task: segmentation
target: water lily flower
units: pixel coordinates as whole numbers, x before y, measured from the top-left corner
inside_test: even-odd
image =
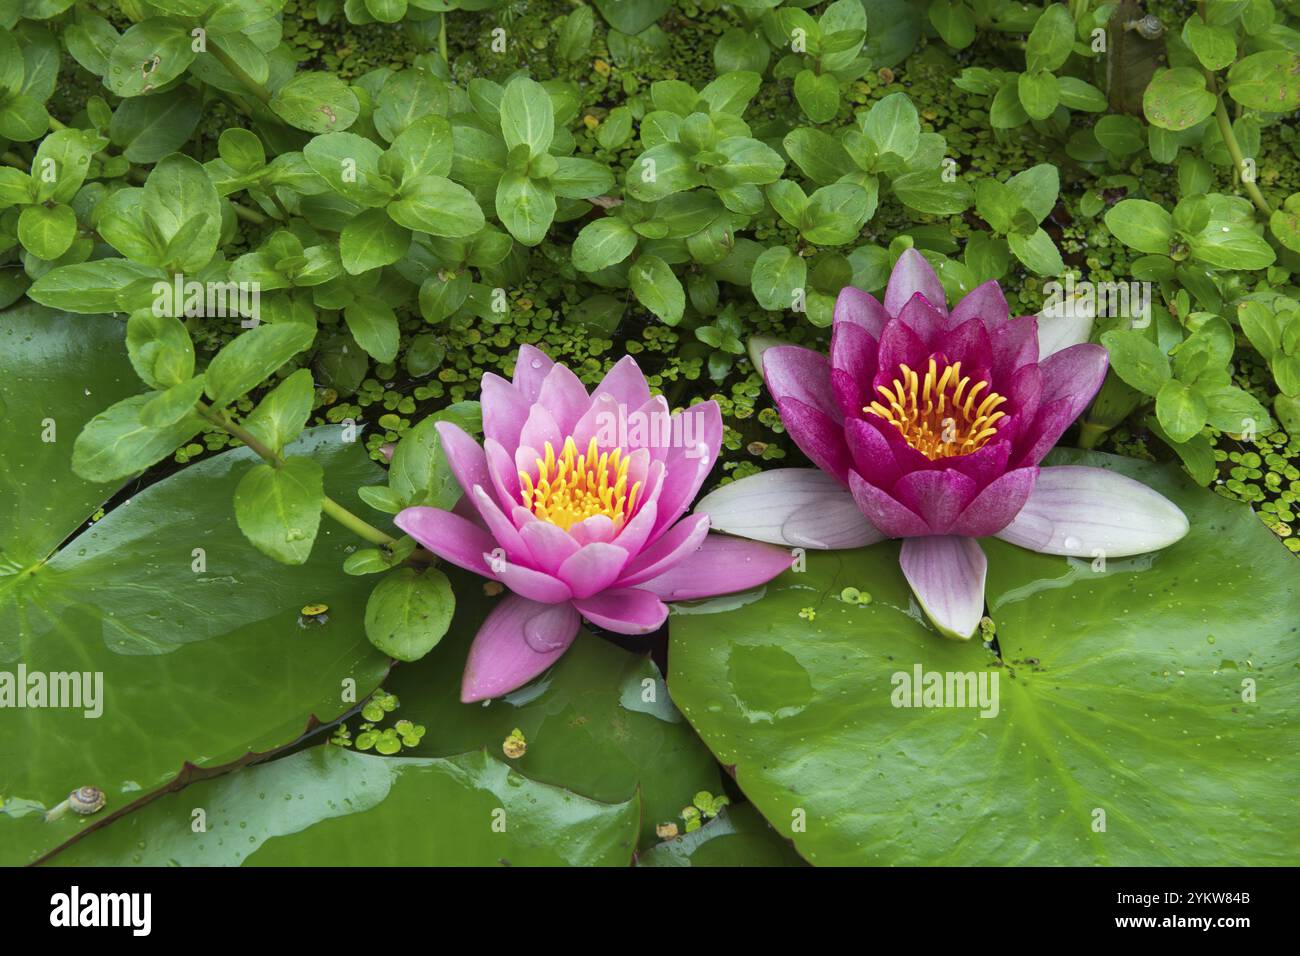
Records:
[[[789,433],[818,469],[776,469],[730,483],[703,498],[696,511],[710,515],[713,528],[758,540],[809,548],[853,548],[888,538],[902,538],[900,566],[922,608],[942,634],[961,639],[972,637],[983,614],[987,559],[976,539],[990,535],[1043,554],[1119,557],[1156,550],[1175,542],[1189,530],[1186,518],[1174,504],[1140,483],[1102,468],[1072,466],[1038,467],[1042,459],[1100,389],[1109,360],[1104,348],[1064,335],[1040,336],[1036,316],[1011,317],[1000,287],[993,280],[975,288],[949,312],[940,280],[921,254],[908,249],[894,267],[882,302],[854,287],[843,288],[836,302],[829,358],[806,348],[780,344],[762,354],[764,376]],[[1072,326],[1085,339],[1090,321]]]
[[[423,546],[448,561],[501,584],[511,592],[490,612],[473,641],[462,682],[462,701],[471,702],[508,694],[545,670],[571,646],[582,619],[621,634],[645,634],[660,628],[669,611],[664,601],[711,597],[762,585],[792,565],[791,551],[745,539],[709,534],[708,515],[684,515],[716,461],[723,435],[718,404],[709,400],[673,414],[663,396],[652,397],[645,378],[631,356],[618,361],[590,395],[574,373],[527,344],[521,348],[512,383],[490,372],[482,377],[483,445],[452,423],[437,424],[442,450],[465,496],[453,511],[417,506],[400,511],[394,522]]]

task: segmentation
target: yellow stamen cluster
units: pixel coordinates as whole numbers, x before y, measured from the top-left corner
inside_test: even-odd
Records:
[[[567,530],[575,524],[595,515],[606,515],[618,530],[634,509],[641,482],[636,482],[628,489],[629,459],[619,447],[609,452],[598,452],[596,438],[592,438],[585,454],[580,454],[572,437],[567,437],[558,459],[550,442],[545,442],[545,456],[537,459],[537,476],[535,480],[528,472],[520,471],[522,504],[539,518]]]
[[[961,362],[945,366],[940,373],[935,359],[931,357],[923,380],[906,364],[899,364],[899,376],[894,379],[892,388],[884,385],[876,387],[882,399],[864,407],[864,413],[874,414],[893,424],[911,447],[933,460],[968,454],[978,450],[997,432],[996,423],[1006,415],[996,409],[1007,400],[995,392],[987,391],[988,381],[971,382],[971,377],[961,375]]]

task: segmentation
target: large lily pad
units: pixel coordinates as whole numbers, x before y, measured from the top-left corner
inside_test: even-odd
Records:
[[[511,763],[532,779],[553,784],[605,803],[623,802],[640,789],[643,803],[642,845],[654,845],[655,824],[676,820],[698,791],[722,792],[717,763],[672,703],[660,673],[648,657],[631,654],[583,630],[569,651],[546,673],[520,690],[487,704],[461,704],[459,698],[461,674],[471,640],[491,606],[482,589],[482,580],[463,573],[452,573],[458,600],[452,629],[433,654],[416,663],[398,665],[385,688],[397,694],[403,705],[395,715],[424,725],[429,729],[419,748],[408,753],[441,757],[483,747],[500,756],[506,738],[516,727],[525,734],[526,753]]]
[[[615,805],[602,804],[529,779],[482,751],[443,759],[374,756],[325,745],[189,787],[182,792],[167,795],[62,852],[53,861],[58,865],[128,865],[410,866],[429,865],[480,866],[628,865],[635,845],[639,807],[636,797]]]
[[[708,602],[670,618],[672,696],[758,809],[809,861],[824,864],[1292,864],[1300,853],[1300,763],[1294,753],[1294,716],[1300,709],[1300,567],[1247,508],[1194,486],[1177,468],[1084,453],[1058,454],[1054,462],[1109,467],[1145,482],[1179,503],[1192,523],[1189,536],[1166,551],[1105,564],[1034,554],[989,540],[988,603],[997,625],[1002,660],[979,642],[944,641],[925,622],[898,569],[896,543],[841,553],[809,553],[806,572],[788,573],[768,586],[762,600]],[[998,676],[997,716],[982,717],[979,707],[895,707],[895,674],[921,671]],[[842,600],[846,586],[870,592],[874,600],[865,606]]]
[[[0,317],[0,374],[6,383],[0,429],[5,508],[19,517],[0,528],[5,562],[0,578],[0,670],[15,682],[20,675],[64,673],[102,675],[102,700],[95,707],[0,707],[0,863],[29,862],[162,786],[292,742],[316,719],[332,720],[379,685],[388,663],[365,639],[362,622],[368,582],[343,575],[340,564],[355,541],[343,530],[324,526],[308,563],[288,569],[261,555],[244,540],[233,519],[233,487],[255,457],[241,448],[189,467],[125,501],[51,555],[52,550],[115,490],[81,481],[69,471],[70,449],[82,423],[126,389],[122,324],[109,319],[64,317],[41,310],[15,310]],[[341,442],[339,428],[306,432],[292,453],[312,456],[326,468],[328,492],[356,508],[355,487],[375,481],[376,470],[358,445]],[[69,813],[49,824],[40,813],[80,786],[95,786],[107,793],[107,809],[85,820]],[[331,606],[329,623],[306,630],[297,625],[299,608],[318,601]],[[42,449],[38,421],[48,406],[59,409],[55,442]]]

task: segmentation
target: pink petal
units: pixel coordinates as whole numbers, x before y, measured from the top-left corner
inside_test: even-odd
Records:
[[[575,598],[587,598],[606,589],[618,579],[629,558],[628,551],[613,544],[596,542],[583,546],[560,566],[557,576],[567,585]]]
[[[779,399],[777,403],[783,425],[798,446],[817,466],[844,482],[851,461],[842,426],[818,410],[795,399]]]
[[[884,538],[863,516],[853,498],[834,477],[818,469],[785,468],[768,470],[726,484],[707,495],[697,505],[696,514],[708,514],[711,528],[750,539],[795,547],[822,549],[858,548]]]
[[[849,470],[848,483],[856,504],[870,523],[887,537],[908,537],[930,535],[929,525],[918,515],[907,508],[881,489],[864,481],[855,471]]]
[[[635,360],[630,356],[625,356],[617,362],[592,391],[593,398],[607,393],[614,398],[615,402],[631,409],[638,408],[650,400],[650,390],[640,369]]]
[[[883,305],[870,294],[854,287],[849,286],[842,289],[837,298],[834,310],[834,332],[839,332],[841,326],[853,325],[860,328],[874,339],[878,339],[890,315]]]
[[[641,634],[653,632],[662,625],[668,614],[668,609],[657,596],[646,590],[635,588],[607,590],[591,597],[573,601],[573,607],[592,623],[616,633],[627,634]]]
[[[817,352],[797,346],[778,346],[768,349],[763,356],[765,380],[772,395],[779,402],[792,399],[816,409],[836,423],[842,421],[842,413],[830,383],[830,364],[827,357]]]
[[[557,363],[547,375],[543,383],[537,404],[546,408],[551,414],[558,427],[560,442],[573,433],[574,427],[591,405],[591,401],[583,385],[576,375],[565,366]]]
[[[489,485],[489,476],[486,456],[484,450],[474,439],[458,426],[450,422],[438,421],[434,426],[439,438],[440,445],[449,467],[463,491],[468,494],[475,485]]]
[[[995,536],[1009,542],[1042,553],[1094,558],[1101,555],[1116,558],[1159,550],[1181,539],[1190,528],[1186,517],[1176,505],[1140,482],[1104,469],[1086,466],[1052,466],[1042,468],[1026,503],[1014,520]]]
[[[394,524],[425,548],[457,566],[492,579],[498,578],[483,555],[491,553],[498,545],[493,538],[474,524],[453,513],[430,507],[406,508],[394,517]]]
[[[658,576],[642,585],[666,601],[699,599],[746,590],[765,584],[791,567],[794,557],[790,550],[746,539],[714,534],[708,534],[694,551]]]
[[[900,562],[904,575],[925,612],[937,629],[946,636],[958,639],[968,639],[977,631],[983,614],[987,559],[977,541],[971,538],[956,536],[910,537],[902,543]]]
[[[943,287],[933,268],[920,252],[914,249],[907,249],[900,256],[893,269],[887,286],[883,304],[886,311],[892,316],[897,316],[909,300],[917,293],[924,295],[932,307],[946,316],[948,312]]]
[[[622,577],[618,582],[620,586],[627,587],[633,586],[655,577],[667,570],[697,549],[709,530],[710,522],[708,515],[698,513],[681,520],[669,529],[652,545],[629,562]]]
[[[529,415],[531,404],[511,383],[492,373],[484,373],[481,382],[481,401],[485,437],[495,439],[510,453],[518,446],[520,433]]]
[[[996,534],[1010,524],[1026,503],[1034,486],[1038,468],[1028,467],[1006,472],[982,490],[962,511],[960,515],[951,525],[951,534],[975,537],[983,537]]]
[[[535,568],[555,576],[564,562],[579,551],[580,546],[567,531],[549,522],[537,519],[522,523],[519,527],[519,534],[532,558]]]
[[[519,352],[515,365],[513,384],[529,405],[535,403],[540,396],[542,385],[547,375],[555,364],[553,360],[532,345],[525,344],[520,346]]]
[[[946,535],[953,523],[978,492],[975,482],[956,469],[944,469],[913,472],[903,476],[891,489],[891,497],[926,521],[931,535]]]
[[[1008,304],[997,280],[989,280],[974,289],[958,302],[952,311],[952,321],[956,325],[976,318],[986,326],[992,327],[1007,321],[1010,316]]]
[[[549,574],[529,568],[512,561],[508,561],[498,575],[499,580],[515,593],[534,601],[545,604],[554,604],[567,601],[572,597],[572,591],[564,582]]]
[[[503,695],[518,688],[541,673],[558,659],[572,643],[580,626],[579,614],[569,604],[539,604],[516,595],[507,595],[489,614],[481,626],[471,646],[462,681],[461,701],[471,703]]]

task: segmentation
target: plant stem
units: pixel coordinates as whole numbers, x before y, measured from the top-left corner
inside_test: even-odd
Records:
[[[1106,426],[1084,421],[1081,425],[1078,445],[1084,449],[1093,449],[1109,429]]]
[[[229,73],[264,104],[269,104],[272,97],[271,93],[266,87],[251,76],[217,43],[209,39],[208,44],[208,50]]]
[[[199,401],[196,406],[201,417],[238,439],[274,468],[279,469],[284,465],[284,459],[241,426],[234,423],[222,412]],[[322,495],[322,511],[338,523],[363,539],[373,544],[392,547],[398,540],[370,524],[328,496]],[[408,560],[432,564],[437,558],[418,547]]]
[[[444,61],[450,69],[447,35],[447,25],[446,12],[440,13],[439,46],[439,51]]]

